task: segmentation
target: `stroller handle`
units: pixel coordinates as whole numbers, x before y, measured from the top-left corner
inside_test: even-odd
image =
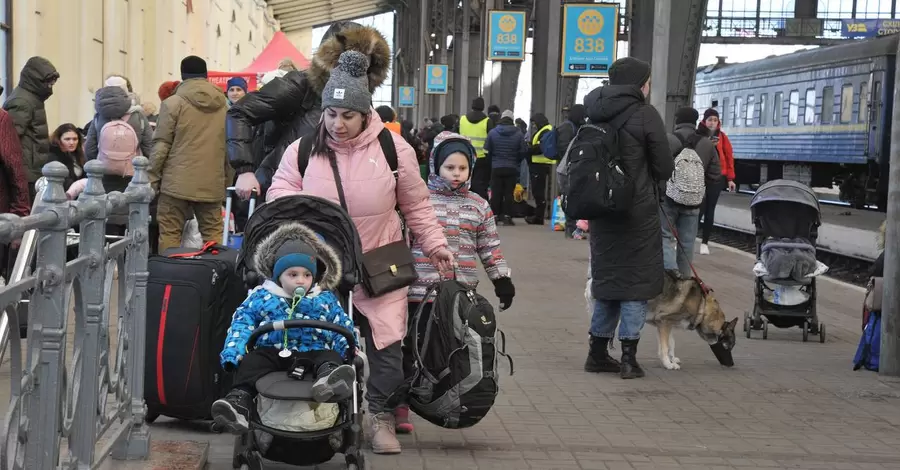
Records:
[[[261,335],[274,331],[279,331],[293,329],[313,328],[335,332],[343,336],[346,340],[348,344],[347,358],[354,357],[357,345],[353,332],[339,325],[329,322],[317,320],[291,319],[293,320],[287,320],[277,321],[260,326],[253,331],[247,342],[247,352],[255,350],[257,341]]]

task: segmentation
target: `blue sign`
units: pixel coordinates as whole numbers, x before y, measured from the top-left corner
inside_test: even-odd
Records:
[[[504,11],[490,11],[488,54],[488,60],[497,61],[525,61],[526,20],[525,11]]]
[[[842,20],[841,35],[848,38],[870,38],[900,33],[900,20],[888,19],[846,19]]]
[[[426,66],[426,94],[447,94],[449,81],[448,76],[448,65],[438,65],[430,64]]]
[[[399,89],[398,107],[402,108],[406,108],[415,107],[415,88],[408,86],[400,86]]]
[[[561,76],[608,76],[610,66],[616,60],[619,4],[597,4],[565,4],[563,20],[563,49],[561,69]]]

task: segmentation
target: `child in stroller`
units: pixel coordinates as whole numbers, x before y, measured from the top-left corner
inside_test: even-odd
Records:
[[[751,200],[751,214],[756,230],[756,263],[753,269],[756,279],[753,311],[745,313],[744,328],[747,338],[751,337],[751,330],[762,330],[763,339],[767,339],[769,323],[779,328],[801,327],[804,341],[808,340],[808,334],[819,335],[820,343],[825,341],[825,325],[818,321],[816,306],[816,277],[826,271],[828,267],[816,260],[816,245],[818,230],[821,222],[818,198],[808,186],[792,180],[773,180],[761,185]]]
[[[336,453],[343,453],[348,469],[365,469],[362,428],[363,419],[362,402],[366,358],[357,348],[359,334],[354,332],[352,290],[359,282],[361,270],[361,244],[354,224],[345,211],[335,204],[317,197],[298,195],[278,199],[261,205],[247,221],[237,267],[248,288],[279,301],[278,314],[246,327],[242,334],[252,331],[245,340],[247,348],[235,382],[253,383],[253,379],[241,379],[241,369],[258,347],[273,346],[268,355],[279,367],[268,364],[267,373],[260,372],[254,386],[258,394],[254,403],[245,402],[249,431],[236,438],[233,454],[233,468],[261,470],[267,460],[302,466],[311,466],[330,461]],[[311,247],[315,260],[314,284],[288,315],[296,300],[289,284],[284,296],[272,295],[274,272],[299,260],[312,272],[310,260],[293,255],[307,250],[298,243]],[[277,355],[285,349],[283,333],[287,332],[289,359]],[[294,260],[279,261],[287,251]],[[226,345],[235,339],[230,331]]]
[[[274,332],[264,335],[253,352],[244,353],[252,332],[262,324],[284,320],[301,319],[329,321],[349,330],[353,329],[352,319],[346,314],[335,295],[327,289],[336,287],[339,276],[331,262],[331,272],[327,268],[317,280],[319,258],[337,260],[336,256],[327,254],[331,249],[319,240],[316,234],[301,224],[284,225],[262,241],[256,252],[256,266],[265,267],[267,279],[262,286],[254,288],[240,307],[235,311],[220,359],[226,371],[236,370],[232,391],[211,406],[215,421],[236,435],[248,432],[250,415],[258,380],[273,371],[289,371],[290,375],[300,379],[308,372],[317,378],[311,389],[316,402],[340,401],[349,397],[355,374],[352,366],[343,364],[348,344],[343,335],[330,331],[314,332],[307,330],[295,330],[291,332]]]

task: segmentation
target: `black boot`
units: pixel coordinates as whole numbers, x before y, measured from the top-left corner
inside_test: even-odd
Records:
[[[622,354],[620,374],[623,379],[641,378],[646,375],[636,360],[637,347],[639,340],[635,339],[633,340],[621,340],[622,350]]]
[[[317,379],[314,383],[311,390],[315,401],[320,403],[341,401],[351,396],[354,380],[356,375],[355,370],[352,366],[344,364],[327,363],[320,365],[316,375]]]
[[[247,391],[239,389],[233,389],[223,398],[215,401],[211,407],[211,413],[215,423],[223,427],[229,432],[236,435],[240,435],[246,433],[249,428],[249,422],[252,411],[254,405],[253,398]]]
[[[612,338],[604,338],[590,335],[590,347],[588,355],[584,365],[584,370],[587,372],[597,373],[601,372],[614,373],[620,372],[621,364],[608,354],[608,345]]]

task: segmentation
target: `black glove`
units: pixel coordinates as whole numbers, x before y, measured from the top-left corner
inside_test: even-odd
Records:
[[[508,277],[504,277],[492,281],[495,288],[495,295],[500,299],[500,310],[502,311],[507,309],[511,306],[515,293],[515,288],[510,278]]]

